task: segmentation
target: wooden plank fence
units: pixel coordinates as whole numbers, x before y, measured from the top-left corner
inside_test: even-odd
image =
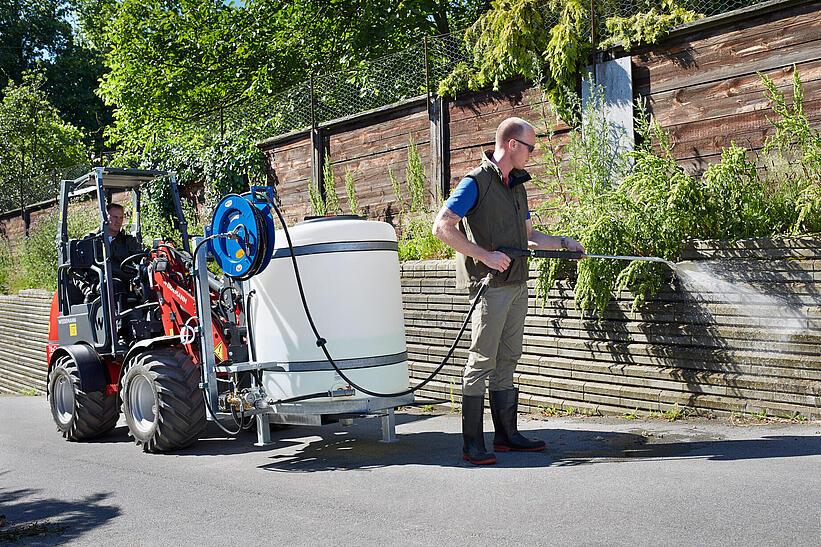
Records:
[[[682,27],[658,44],[637,48],[628,53],[618,48],[602,53],[602,60],[630,56],[634,97],[646,99],[650,112],[670,135],[674,157],[691,172],[698,173],[720,159],[721,150],[734,142],[757,152],[773,130],[768,118],[774,117],[758,73],[769,76],[791,101],[792,66],[798,69],[804,83],[806,116],[814,126],[821,127],[821,1],[793,0],[765,4],[709,18]],[[424,97],[320,125],[316,130],[323,135],[323,152],[334,166],[337,192],[347,207],[340,176],[350,169],[367,216],[390,221],[396,210],[396,202],[388,179],[391,169],[404,186],[405,146],[412,135],[425,162],[432,195],[447,195],[464,174],[477,165],[482,150],[492,148],[496,126],[507,116],[521,116],[535,123],[543,138],[546,128],[541,122],[548,108],[538,90],[523,80],[505,81],[500,90],[461,94],[454,100],[445,101],[441,111],[427,108]],[[309,209],[306,186],[311,182],[311,133],[307,130],[266,140],[259,144],[292,220]],[[560,123],[555,129],[555,145],[559,151],[567,143],[568,127]],[[527,169],[538,178],[544,168],[541,156],[535,153]],[[528,184],[529,201],[535,206],[543,197],[536,185]],[[434,153],[431,147],[436,135],[442,135],[444,153]],[[313,182],[321,185],[321,177]]]

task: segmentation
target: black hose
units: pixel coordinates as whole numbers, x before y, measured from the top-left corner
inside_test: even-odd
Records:
[[[224,426],[222,424],[215,414],[210,405],[207,398],[205,390],[203,388],[202,393],[205,405],[214,422],[221,430],[231,436],[237,436],[242,430],[241,426],[235,431],[230,430]]]
[[[413,393],[431,381],[441,370],[450,359],[464,331],[479,300],[487,289],[490,279],[490,274],[483,279],[464,321],[457,335],[443,360],[431,374],[416,386],[401,391],[390,393],[382,393],[366,389],[353,382],[336,364],[326,347],[327,341],[320,335],[311,315],[307,302],[291,238],[284,218],[278,206],[269,200],[267,200],[275,211],[283,228],[288,245],[297,284],[302,304],[306,317],[315,336],[317,346],[321,348],[328,361],[344,381],[354,388],[368,395],[379,397],[397,397]]]

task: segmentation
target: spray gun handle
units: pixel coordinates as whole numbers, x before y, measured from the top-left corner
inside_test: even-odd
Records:
[[[501,247],[497,250],[504,253],[512,259],[524,257],[547,258],[554,258],[574,260],[578,260],[584,258],[585,254],[581,252],[576,252],[564,250],[537,250],[521,249],[509,247]]]
[[[513,260],[523,257],[527,257],[532,256],[532,251],[526,249],[522,249],[511,247],[500,247],[497,251],[504,253]]]

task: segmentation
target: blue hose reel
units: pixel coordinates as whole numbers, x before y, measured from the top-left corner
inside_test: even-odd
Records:
[[[234,238],[216,238],[208,242],[210,252],[226,276],[239,280],[245,280],[263,271],[270,261],[274,251],[275,235],[275,227],[272,214],[273,188],[264,186],[254,186],[248,194],[228,194],[219,203],[215,209],[210,227],[206,227],[206,235],[223,234],[235,234]]]

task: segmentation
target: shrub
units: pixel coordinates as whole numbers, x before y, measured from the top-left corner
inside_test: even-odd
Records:
[[[741,239],[821,230],[821,194],[818,176],[821,171],[821,140],[804,117],[800,81],[796,75],[793,106],[787,105],[782,94],[764,78],[765,87],[780,117],[773,122],[777,130],[765,148],[787,154],[793,168],[761,174],[751,159],[752,153],[734,144],[722,152],[721,159],[698,178],[688,175],[674,160],[668,137],[656,122],[649,121],[640,103],[638,107],[637,131],[640,143],[633,152],[618,152],[603,116],[598,91],[579,113],[584,131],[572,130],[562,163],[555,154],[556,146],[548,136],[545,179],[538,183],[552,197],[537,209],[537,218],[547,218],[549,223],[538,227],[546,232],[568,234],[579,240],[589,253],[661,257],[673,261],[680,260],[683,243],[689,239]],[[597,259],[578,262],[575,292],[577,307],[602,313],[616,288],[628,288],[635,296],[634,306],[639,306],[661,287],[664,276],[669,274],[665,266],[646,262],[623,262]],[[573,272],[558,260],[539,261],[538,295],[544,300],[560,272]]]
[[[389,175],[399,209],[398,219],[399,243],[399,261],[414,260],[441,259],[453,257],[453,250],[442,242],[432,234],[433,219],[436,212],[432,209],[428,181],[421,158],[415,143],[411,137],[407,149],[406,184],[410,200],[403,199],[400,183],[390,169]]]
[[[325,205],[324,209],[327,214],[336,214],[342,212],[339,197],[336,191],[336,183],[330,158],[326,155],[323,167],[323,181],[325,192]]]
[[[345,178],[344,182],[345,182],[346,193],[348,200],[349,207],[351,214],[356,215],[360,213],[356,196],[356,191],[352,171],[346,171]]]
[[[11,251],[11,248],[7,240],[4,237],[0,242],[0,293],[4,294],[8,294],[11,292],[13,279],[14,258]]]
[[[443,259],[452,257],[454,253],[451,249],[432,234],[432,213],[420,213],[406,215],[399,241],[399,261],[414,260]]]
[[[58,211],[53,211],[35,220],[29,230],[29,234],[17,249],[17,267],[9,270],[5,275],[9,282],[9,289],[37,288],[56,290],[57,251],[56,238],[58,219]],[[68,229],[70,238],[77,238],[98,230],[100,226],[99,214],[95,206],[84,204],[73,207],[68,217]]]

